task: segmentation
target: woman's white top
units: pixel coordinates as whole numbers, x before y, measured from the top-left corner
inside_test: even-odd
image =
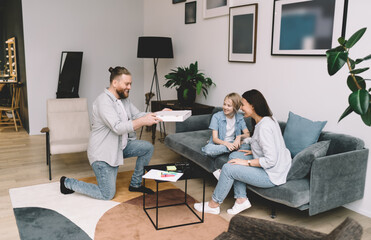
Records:
[[[254,133],[251,140],[251,147],[254,159],[258,159],[261,166],[267,173],[271,182],[276,185],[280,185],[286,182],[287,175],[291,166],[292,159],[290,152],[286,147],[282,134],[281,130],[278,123],[276,119],[272,117],[263,117],[260,122],[256,124],[255,128]]]

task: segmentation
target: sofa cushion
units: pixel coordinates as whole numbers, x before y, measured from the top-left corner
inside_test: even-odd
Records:
[[[269,200],[287,205],[288,206],[301,209],[301,210],[308,209],[309,197],[309,181],[308,177],[303,179],[287,181],[285,184],[269,188],[260,188],[248,185],[248,189],[249,189],[261,196]]]
[[[326,141],[321,141],[311,145],[303,150],[294,157],[292,164],[287,177],[287,180],[301,179],[305,177],[309,174],[313,160],[317,158],[325,156],[329,147],[330,143],[330,140]]]
[[[289,112],[289,116],[284,132],[283,136],[285,141],[286,146],[290,151],[293,158],[301,151],[307,147],[317,142],[321,132],[327,121],[312,121],[308,119],[302,117],[291,112]]]

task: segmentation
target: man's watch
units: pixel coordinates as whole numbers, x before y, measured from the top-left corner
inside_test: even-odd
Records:
[[[247,162],[249,167],[250,165],[251,167],[251,160],[249,160]]]

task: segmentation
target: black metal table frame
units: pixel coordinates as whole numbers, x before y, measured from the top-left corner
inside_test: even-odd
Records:
[[[189,205],[187,201],[187,180],[190,178],[186,178],[184,179],[180,178],[179,180],[184,180],[185,182],[185,193],[184,202],[179,203],[160,206],[158,204],[158,193],[159,195],[158,187],[159,183],[163,182],[167,182],[168,181],[163,181],[155,180],[156,182],[156,206],[146,208],[145,203],[145,193],[143,193],[143,209],[157,231],[158,230],[167,229],[171,228],[184,226],[196,224],[205,222],[204,221],[204,205],[202,211],[202,215],[201,219],[200,217]],[[199,219],[199,221],[182,224],[174,225],[163,227],[158,228],[158,209],[161,208],[169,207],[173,206],[177,206],[179,205],[186,205],[191,212]],[[147,210],[151,210],[149,209],[156,209],[156,224],[153,220],[147,211]],[[202,202],[204,203],[205,201],[205,179],[206,178],[202,177],[203,181],[203,198]],[[143,178],[143,184],[145,187],[145,178]]]

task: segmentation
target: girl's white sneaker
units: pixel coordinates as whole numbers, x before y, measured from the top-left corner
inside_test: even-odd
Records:
[[[249,200],[247,199],[246,201],[240,204],[239,205],[236,201],[233,207],[232,208],[227,210],[227,213],[230,214],[237,214],[251,207],[251,204]]]
[[[217,170],[213,172],[214,177],[215,177],[218,181],[221,173],[221,169],[217,169]]]
[[[204,213],[207,213],[216,214],[216,215],[220,213],[220,207],[213,208],[209,207],[208,202],[205,202],[204,205]],[[198,212],[202,212],[202,202],[200,203],[196,203],[195,202],[194,207]]]

